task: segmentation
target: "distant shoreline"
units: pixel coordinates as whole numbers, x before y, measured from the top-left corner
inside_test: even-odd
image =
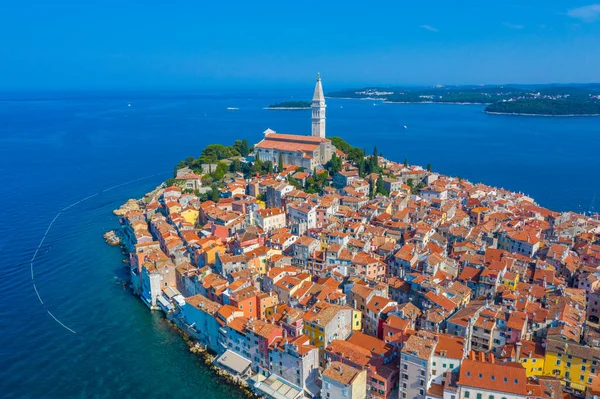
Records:
[[[564,115],[542,114],[520,113],[498,112],[493,112],[484,110],[485,113],[493,115],[498,115],[521,116],[527,116],[550,117],[600,117],[600,114],[570,114]]]
[[[446,102],[424,101],[403,102],[395,101],[390,101],[384,98],[366,98],[344,97],[326,97],[326,98],[346,100],[359,100],[363,101],[367,100],[372,101],[381,101],[385,103],[394,104],[430,104],[465,105],[489,105],[493,103],[484,103],[462,102]]]
[[[493,103],[485,103],[463,102],[437,102],[433,101],[411,102],[407,102],[387,101],[386,99],[385,103],[396,104],[431,104],[452,105],[482,105],[480,106],[489,105]]]
[[[271,110],[309,110],[312,108],[310,107],[265,107],[262,109]]]

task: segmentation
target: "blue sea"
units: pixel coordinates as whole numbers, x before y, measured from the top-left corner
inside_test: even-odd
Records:
[[[0,293],[0,398],[240,398],[238,390],[218,382],[159,313],[151,313],[128,289],[121,250],[105,245],[101,234],[119,226],[111,211],[129,198],[138,198],[172,175],[176,162],[189,156],[198,156],[204,145],[216,142],[227,144],[244,137],[256,143],[267,128],[286,133],[309,134],[311,112],[263,110],[269,104],[285,100],[311,98],[311,91],[236,92],[0,93],[0,161],[2,221],[0,225]],[[595,206],[594,199],[600,192],[598,168],[600,141],[600,118],[553,118],[486,115],[480,105],[389,104],[370,101],[327,99],[327,131],[371,152],[375,144],[384,157],[423,165],[432,164],[433,170],[526,193],[544,206],[557,210],[586,211]],[[35,253],[33,273],[37,294],[33,287],[31,260]]]

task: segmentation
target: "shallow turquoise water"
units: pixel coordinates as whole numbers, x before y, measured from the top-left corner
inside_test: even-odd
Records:
[[[309,133],[311,113],[302,111],[267,111],[261,107],[287,98],[289,93],[191,93],[34,94],[0,94],[0,175],[4,184],[0,196],[3,214],[0,226],[0,289],[4,300],[0,310],[0,397],[64,398],[167,397],[237,398],[235,389],[219,384],[159,315],[152,313],[124,287],[125,272],[120,251],[105,244],[101,234],[119,224],[110,212],[130,197],[139,197],[168,177],[177,161],[190,155],[198,155],[204,145],[214,142],[229,143],[243,136],[256,143],[266,128],[289,133]],[[560,210],[588,210],[600,186],[598,171],[600,118],[539,118],[485,115],[481,106],[384,104],[365,101],[328,100],[327,132],[371,151],[374,143],[386,157],[423,164],[432,163],[434,170],[529,193],[543,205]],[[48,225],[60,209],[95,193],[99,194],[63,212],[52,226],[34,264],[37,286],[46,308],[40,304],[32,286],[29,262]],[[74,334],[60,326],[45,311],[49,308]],[[103,192],[107,188],[149,175],[155,176]],[[295,94],[295,98],[311,98],[309,91]],[[238,111],[227,111],[226,107],[240,107]]]

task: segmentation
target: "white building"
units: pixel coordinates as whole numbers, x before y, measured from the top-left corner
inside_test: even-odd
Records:
[[[286,216],[284,211],[280,208],[268,208],[257,210],[254,214],[254,221],[255,225],[260,227],[266,232],[276,229],[282,228],[286,226]]]

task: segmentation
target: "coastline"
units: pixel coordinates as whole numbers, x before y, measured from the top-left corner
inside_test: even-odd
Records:
[[[249,399],[256,399],[261,398],[252,389],[251,385],[245,380],[231,374],[223,368],[218,366],[215,362],[218,356],[210,351],[207,346],[189,332],[183,320],[177,317],[179,315],[174,312],[167,313],[161,308],[152,308],[143,300],[141,296],[132,289],[131,280],[128,281],[129,291],[133,296],[138,298],[143,303],[148,306],[148,310],[151,312],[157,311],[163,314],[164,318],[177,334],[188,344],[190,352],[200,357],[205,365],[219,381],[236,387],[242,395]],[[103,236],[107,244],[111,246],[120,248],[123,259],[123,263],[128,269],[130,266],[130,253],[123,241],[124,237],[121,234],[121,229],[107,231]],[[160,189],[164,188],[164,183],[161,183],[158,187],[147,193],[141,199],[129,199],[118,208],[113,211],[113,215],[118,216],[122,216],[122,211],[131,209],[131,205],[134,201],[140,204],[146,205],[149,198],[153,197]],[[115,243],[111,243],[111,239],[104,236],[114,235],[119,241]]]
[[[542,117],[600,117],[600,114],[575,114],[559,115],[541,114],[519,113],[498,112],[494,112],[485,110],[482,112],[492,115],[500,115],[519,116]]]
[[[269,110],[309,110],[312,108],[308,107],[265,107],[262,109]]]
[[[343,100],[358,100],[363,101],[367,100],[372,101],[381,101],[385,103],[394,104],[430,104],[453,105],[489,105],[492,103],[484,103],[462,102],[446,102],[424,101],[408,101],[404,102],[398,101],[391,101],[384,98],[365,98],[343,97],[325,97],[327,98]]]

